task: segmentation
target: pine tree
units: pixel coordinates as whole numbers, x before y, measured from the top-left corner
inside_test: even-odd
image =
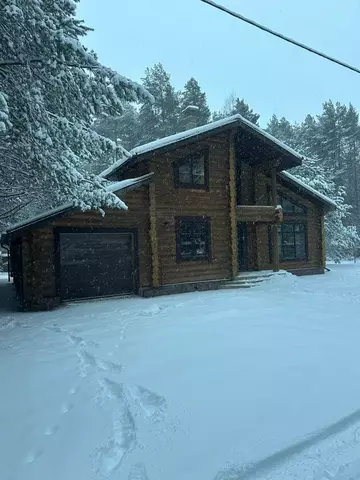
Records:
[[[139,115],[140,125],[140,132],[141,142],[144,143],[173,134],[177,130],[179,114],[179,96],[175,91],[174,87],[171,85],[170,76],[164,69],[163,64],[159,63],[150,68],[147,68],[143,80],[143,87],[153,95],[155,100],[153,104],[146,103],[141,106]]]
[[[237,114],[239,114],[248,120],[258,126],[258,122],[260,115],[254,112],[245,101],[244,99],[240,99],[233,94],[231,94],[225,101],[224,107],[222,111],[213,113],[213,120],[219,120],[223,118]]]
[[[279,120],[277,116],[274,114],[269,121],[266,130],[272,135],[279,140],[283,142],[287,145],[297,149],[299,141],[298,139],[299,135],[299,126],[296,124],[291,124],[284,116]]]
[[[109,116],[107,115],[97,119],[94,123],[94,128],[97,133],[114,141],[115,142],[120,142],[121,145],[128,150],[130,150],[141,142],[140,133],[140,127],[139,114],[135,107],[131,103],[126,103],[124,106],[122,115],[115,117]]]
[[[4,200],[0,207],[0,216],[3,222],[9,222],[25,203],[32,208],[44,205],[48,208],[58,202],[72,201],[82,208],[98,208],[102,206],[123,207],[121,200],[106,191],[103,179],[86,174],[86,168],[93,157],[122,155],[123,150],[91,129],[93,117],[104,114],[121,115],[123,101],[135,101],[139,99],[152,99],[145,89],[99,63],[94,53],[88,51],[79,41],[89,30],[76,16],[76,2],[68,0],[59,0],[55,2],[20,0],[0,1],[0,40],[1,48],[0,71],[0,187]]]
[[[345,124],[346,112],[346,106],[342,105],[337,101],[335,105],[331,100],[323,103],[323,113],[317,117],[319,130],[318,137],[321,147],[318,153],[323,165],[329,168],[334,174],[335,181],[342,179],[344,173],[343,150],[344,146],[343,141],[343,133]]]
[[[360,167],[359,163],[360,159],[360,139],[359,114],[351,103],[347,109],[343,125],[343,136],[342,140],[343,150],[343,168],[346,172],[347,190],[347,202],[353,206],[350,218],[350,222],[356,225],[360,230],[360,198],[359,183]]]
[[[207,104],[206,94],[202,92],[199,85],[197,81],[193,77],[185,84],[184,89],[180,94],[180,102],[179,106],[180,112],[183,112],[186,107],[190,106],[194,106],[199,107],[195,115],[196,123],[199,126],[203,125],[209,122],[211,114],[209,108]],[[186,125],[185,125],[183,129],[186,129]]]

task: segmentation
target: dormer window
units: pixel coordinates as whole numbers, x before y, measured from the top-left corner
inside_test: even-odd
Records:
[[[175,162],[174,167],[175,186],[178,188],[201,189],[208,189],[208,152],[198,152],[185,157]]]

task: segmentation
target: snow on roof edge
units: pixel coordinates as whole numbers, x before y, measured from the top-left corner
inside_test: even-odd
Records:
[[[5,231],[5,233],[12,233],[21,228],[25,226],[29,226],[49,217],[52,217],[58,214],[61,214],[64,210],[64,213],[69,210],[77,206],[73,203],[66,203],[52,209],[44,211],[25,220],[21,221],[9,226]],[[144,176],[125,180],[111,184],[106,186],[106,190],[113,193],[128,189],[134,186],[139,185],[143,183],[152,177],[153,172],[145,175]]]
[[[320,200],[332,206],[333,207],[337,208],[337,206],[336,202],[320,192],[312,187],[308,185],[301,180],[297,177],[293,175],[286,171],[281,171],[279,175],[288,179],[297,184],[306,190],[311,194],[316,197]]]
[[[153,172],[150,173],[139,177],[124,180],[112,183],[106,187],[107,190],[114,193],[122,190],[131,188],[132,187],[143,183],[150,179],[153,175]]]
[[[191,129],[144,144],[130,150],[130,156],[121,159],[115,162],[100,174],[101,176],[105,177],[113,173],[126,163],[133,158],[176,143],[180,141],[195,137],[201,134],[206,133],[221,127],[233,124],[238,124],[247,126],[250,129],[258,133],[301,161],[305,158],[305,157],[294,150],[262,129],[238,114],[232,116]]]

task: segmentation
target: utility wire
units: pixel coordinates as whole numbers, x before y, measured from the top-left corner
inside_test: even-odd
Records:
[[[285,41],[321,57],[357,73],[360,74],[360,69],[359,69],[328,55],[321,52],[297,41],[292,39],[277,32],[244,16],[210,0],[200,0],[205,3],[211,6],[245,22],[254,26],[264,31]]]

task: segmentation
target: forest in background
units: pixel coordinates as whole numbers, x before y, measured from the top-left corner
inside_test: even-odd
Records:
[[[318,115],[308,114],[302,122],[292,123],[284,117],[280,118],[273,114],[265,129],[278,139],[303,154],[307,158],[300,167],[291,171],[308,184],[336,201],[339,207],[337,211],[329,214],[326,221],[328,255],[335,260],[356,256],[359,243],[360,221],[360,193],[359,189],[360,159],[360,134],[359,115],[352,104],[344,105],[330,100],[324,102]],[[233,93],[227,98],[221,111],[211,111],[208,104],[206,94],[194,78],[190,78],[182,90],[177,91],[171,83],[170,75],[160,63],[146,69],[142,84],[155,98],[154,104],[145,103],[140,106],[132,103],[126,103],[123,115],[115,117],[105,116],[95,119],[94,128],[98,133],[122,145],[129,150],[139,145],[194,127],[194,120],[197,126],[235,114],[240,114],[254,124],[259,125],[260,114],[254,111],[243,99]],[[195,106],[199,108],[189,116],[183,111],[189,106]],[[107,163],[94,166],[98,172],[107,167]]]

